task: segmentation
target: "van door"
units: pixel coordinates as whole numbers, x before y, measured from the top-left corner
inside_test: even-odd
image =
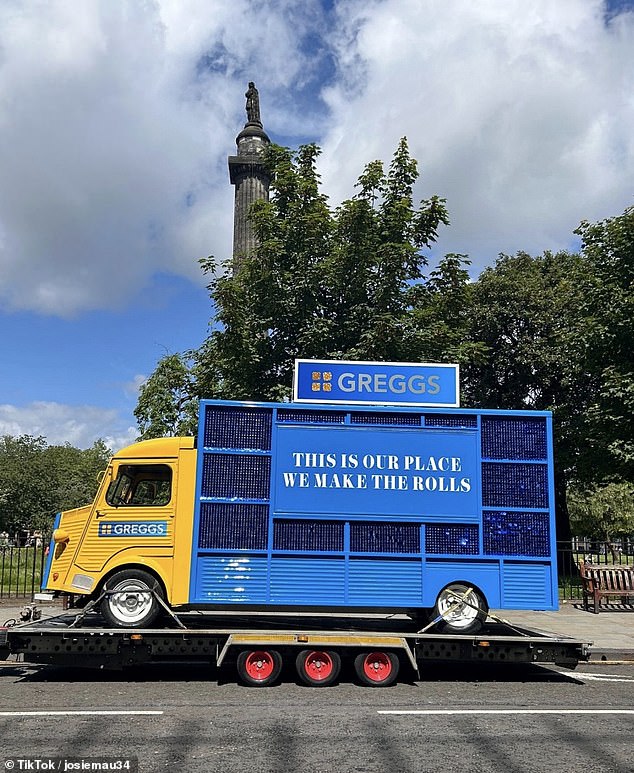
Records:
[[[150,464],[145,460],[123,461],[113,470],[113,478],[103,495],[94,505],[83,541],[75,558],[75,566],[87,572],[101,572],[108,561],[119,554],[126,552],[126,563],[143,562],[144,557],[161,558],[173,558],[174,548],[174,520],[176,497],[177,463],[174,459],[166,460],[153,460]]]

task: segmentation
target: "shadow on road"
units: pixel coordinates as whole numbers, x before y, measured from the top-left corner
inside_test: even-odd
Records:
[[[220,685],[234,684],[238,680],[234,669],[230,664],[218,670],[213,664],[198,663],[158,663],[137,665],[132,669],[115,670],[20,663],[2,665],[0,675],[30,682],[62,683],[67,682],[96,683],[108,683],[125,682],[131,683],[216,682]],[[416,686],[428,683],[449,683],[464,682],[499,683],[572,682],[583,683],[570,671],[560,671],[548,666],[528,664],[488,664],[484,663],[464,664],[430,663],[421,667],[420,679],[416,678],[413,672],[402,671],[397,684]],[[292,667],[288,665],[283,669],[281,681],[312,689],[299,680]],[[356,683],[352,668],[344,668],[338,684]]]

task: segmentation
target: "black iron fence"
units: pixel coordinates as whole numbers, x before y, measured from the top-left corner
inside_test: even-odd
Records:
[[[558,542],[558,554],[559,596],[560,600],[575,600],[581,598],[581,585],[579,577],[579,561],[583,559],[588,563],[603,564],[621,564],[634,565],[634,540],[619,540],[609,543],[573,537],[572,541]],[[24,546],[8,545],[0,546],[0,599],[31,599],[33,593],[39,590],[44,567],[46,562],[49,538],[44,537]]]
[[[31,598],[33,593],[39,591],[49,543],[49,538],[36,538],[30,544],[20,545],[0,545],[0,599],[22,599]]]
[[[582,598],[581,585],[579,574],[579,561],[583,560],[587,563],[600,564],[634,565],[634,540],[626,539],[605,542],[575,537],[570,541],[557,543],[558,551],[559,595],[560,600],[576,600]]]

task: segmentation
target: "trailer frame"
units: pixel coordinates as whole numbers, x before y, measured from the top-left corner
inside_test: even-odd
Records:
[[[591,643],[548,632],[514,626],[507,622],[488,622],[479,634],[450,634],[418,631],[411,621],[390,616],[373,618],[296,615],[233,616],[226,613],[211,615],[192,613],[179,615],[177,627],[141,629],[107,628],[96,613],[76,615],[67,612],[51,618],[0,629],[0,660],[9,657],[30,663],[109,669],[122,669],[150,663],[169,662],[207,662],[219,668],[238,660],[240,652],[277,652],[285,663],[303,651],[335,653],[337,660],[349,661],[364,653],[393,653],[399,658],[401,668],[409,666],[418,679],[423,678],[426,663],[516,663],[555,665],[573,669],[581,662],[589,660]]]

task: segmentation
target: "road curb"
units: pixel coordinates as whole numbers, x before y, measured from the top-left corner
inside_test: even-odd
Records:
[[[606,664],[604,665],[627,663],[634,663],[634,650],[612,649],[600,649],[596,650],[591,650],[589,663],[596,664]]]

